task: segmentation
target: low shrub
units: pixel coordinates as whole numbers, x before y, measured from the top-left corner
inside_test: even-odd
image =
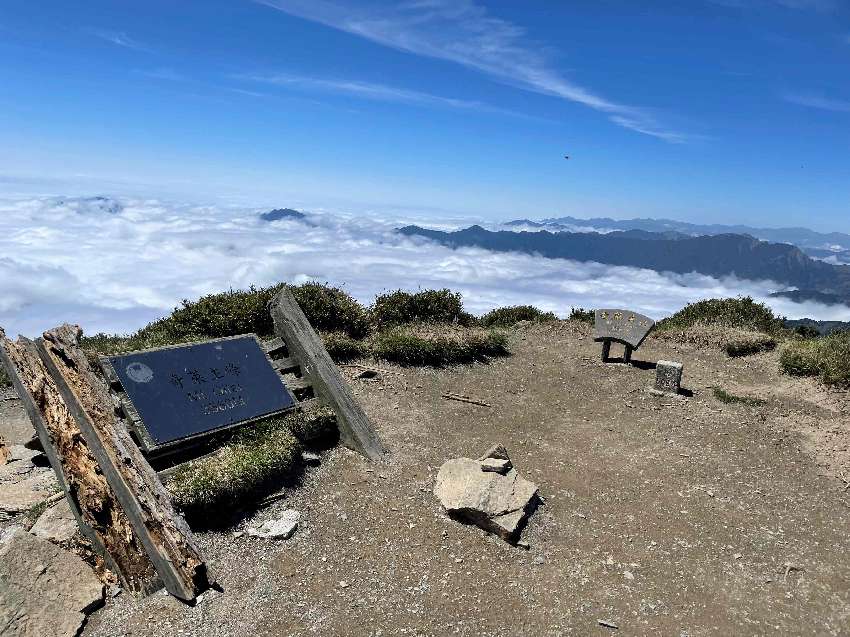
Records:
[[[785,331],[783,319],[775,316],[771,308],[764,304],[756,302],[750,297],[737,297],[739,298],[710,299],[692,303],[673,315],[659,322],[657,326],[657,331],[681,330],[700,325],[711,325],[765,333],[775,335]]]
[[[330,356],[336,362],[345,362],[366,357],[370,352],[369,346],[367,342],[362,340],[357,340],[344,333],[338,332],[321,333],[321,335],[324,345]]]
[[[780,356],[780,366],[785,373],[796,376],[818,376],[824,384],[850,388],[850,331],[836,332],[817,339],[810,339],[790,341],[784,346]]]
[[[11,379],[5,367],[1,361],[0,364],[0,387],[6,387],[11,386]]]
[[[740,396],[732,394],[719,387],[713,387],[713,395],[720,401],[725,404],[742,404],[748,406],[756,407],[765,405],[768,402],[759,398]]]
[[[689,343],[698,347],[718,349],[733,357],[745,356],[775,349],[777,345],[777,341],[773,336],[760,332],[713,324],[697,323],[681,329],[671,329],[661,330],[655,333],[655,338],[682,343]]]
[[[291,292],[313,327],[317,330],[325,332],[336,332],[345,334],[353,338],[358,339],[365,337],[370,333],[369,317],[364,307],[352,297],[341,289],[325,284],[310,283],[290,287]]]
[[[573,307],[569,316],[569,320],[593,324],[595,321],[595,311],[592,309],[577,308]]]
[[[551,312],[545,312],[531,305],[520,305],[518,306],[510,306],[494,309],[484,315],[480,319],[480,324],[486,327],[510,327],[521,321],[528,321],[543,322],[556,320],[557,318],[555,314]]]
[[[726,335],[726,339],[722,347],[727,354],[731,357],[741,357],[774,350],[777,345],[776,339],[767,334],[756,332],[749,332],[742,330],[732,330]]]
[[[448,289],[428,290],[412,293],[400,290],[377,296],[369,311],[373,324],[378,330],[414,322],[455,324],[469,326],[476,322],[475,317],[464,311],[461,295]]]
[[[261,337],[269,337],[273,332],[273,322],[267,306],[283,286],[277,285],[264,288],[251,287],[247,290],[234,290],[205,296],[195,301],[186,300],[168,316],[153,322],[131,335],[110,335],[102,333],[83,337],[81,344],[83,348],[103,354],[114,354],[179,344],[213,338],[219,338],[254,332]],[[368,316],[363,306],[341,289],[317,283],[308,283],[289,288],[315,330],[340,333],[353,338],[362,338],[370,332]]]
[[[166,485],[176,504],[190,520],[211,526],[227,521],[220,512],[238,510],[258,501],[280,485],[282,479],[291,474],[299,467],[302,443],[324,435],[334,421],[326,408],[301,412],[294,412],[245,427],[212,455],[185,464],[168,480]]]
[[[410,366],[427,366],[440,367],[486,360],[491,357],[509,355],[506,334],[496,330],[431,324],[425,325],[395,327],[380,333],[373,339],[372,350],[375,358]]]

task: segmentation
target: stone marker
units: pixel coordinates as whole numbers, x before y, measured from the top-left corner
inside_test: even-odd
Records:
[[[490,450],[487,455],[480,460],[465,458],[452,459],[442,465],[437,476],[434,493],[449,514],[468,521],[513,543],[517,542],[525,522],[538,503],[537,485],[520,477],[512,467],[504,475],[495,471],[483,470],[483,465],[492,461],[510,462],[505,449],[500,445]]]
[[[0,545],[0,634],[21,637],[72,637],[77,635],[88,614],[103,603],[103,586],[87,564],[75,555],[22,530],[17,530]]]
[[[657,361],[655,386],[652,392],[658,395],[680,395],[681,382],[683,371],[683,363],[668,361]]]
[[[38,519],[29,531],[37,537],[57,543],[65,542],[74,537],[78,530],[77,523],[65,497],[53,506],[47,509]]]
[[[250,529],[247,531],[248,535],[268,539],[287,539],[293,535],[297,528],[300,520],[300,512],[293,509],[288,509],[283,512],[280,518],[263,523],[259,528]]]

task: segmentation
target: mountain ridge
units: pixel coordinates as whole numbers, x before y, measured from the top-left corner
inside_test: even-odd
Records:
[[[842,302],[850,304],[850,266],[836,265],[811,258],[795,245],[762,241],[749,235],[731,234],[673,237],[658,233],[627,231],[599,232],[572,232],[488,230],[478,225],[450,232],[409,225],[398,230],[402,235],[428,238],[449,247],[476,247],[502,252],[520,252],[552,258],[561,258],[679,273],[697,272],[716,277],[733,275],[743,279],[773,281],[794,289],[797,299],[805,299],[809,296],[833,295]]]

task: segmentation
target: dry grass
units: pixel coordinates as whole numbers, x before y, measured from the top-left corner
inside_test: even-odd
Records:
[[[306,411],[297,411],[245,427],[212,455],[183,465],[166,484],[176,504],[190,520],[211,526],[228,521],[230,512],[250,506],[276,488],[287,476],[291,476],[300,465],[302,443],[326,434],[335,421],[332,413],[322,407]]]
[[[506,334],[497,330],[441,324],[413,324],[393,328],[380,333],[372,340],[372,353],[376,359],[390,361],[402,365],[443,367],[451,365],[486,361],[492,357],[509,355]]]
[[[780,356],[780,364],[784,372],[796,376],[817,376],[824,384],[842,387],[850,387],[850,332],[837,332],[822,338],[791,341],[784,346]]]
[[[700,347],[718,349],[725,352],[730,356],[744,356],[772,350],[776,348],[777,342],[774,337],[766,333],[740,328],[704,323],[697,323],[687,327],[662,330],[654,332],[655,337],[664,340],[691,344]]]

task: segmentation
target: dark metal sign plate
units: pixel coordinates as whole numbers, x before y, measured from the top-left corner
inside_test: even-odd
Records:
[[[281,411],[293,406],[294,402],[277,372],[273,369],[256,339],[251,336],[234,338],[128,354],[109,359],[125,391],[135,407],[152,439],[159,445]]]
[[[655,325],[655,321],[643,315],[623,309],[597,309],[595,313],[595,324],[594,337],[596,341],[609,340],[615,340],[629,345],[636,350],[642,343]]]

